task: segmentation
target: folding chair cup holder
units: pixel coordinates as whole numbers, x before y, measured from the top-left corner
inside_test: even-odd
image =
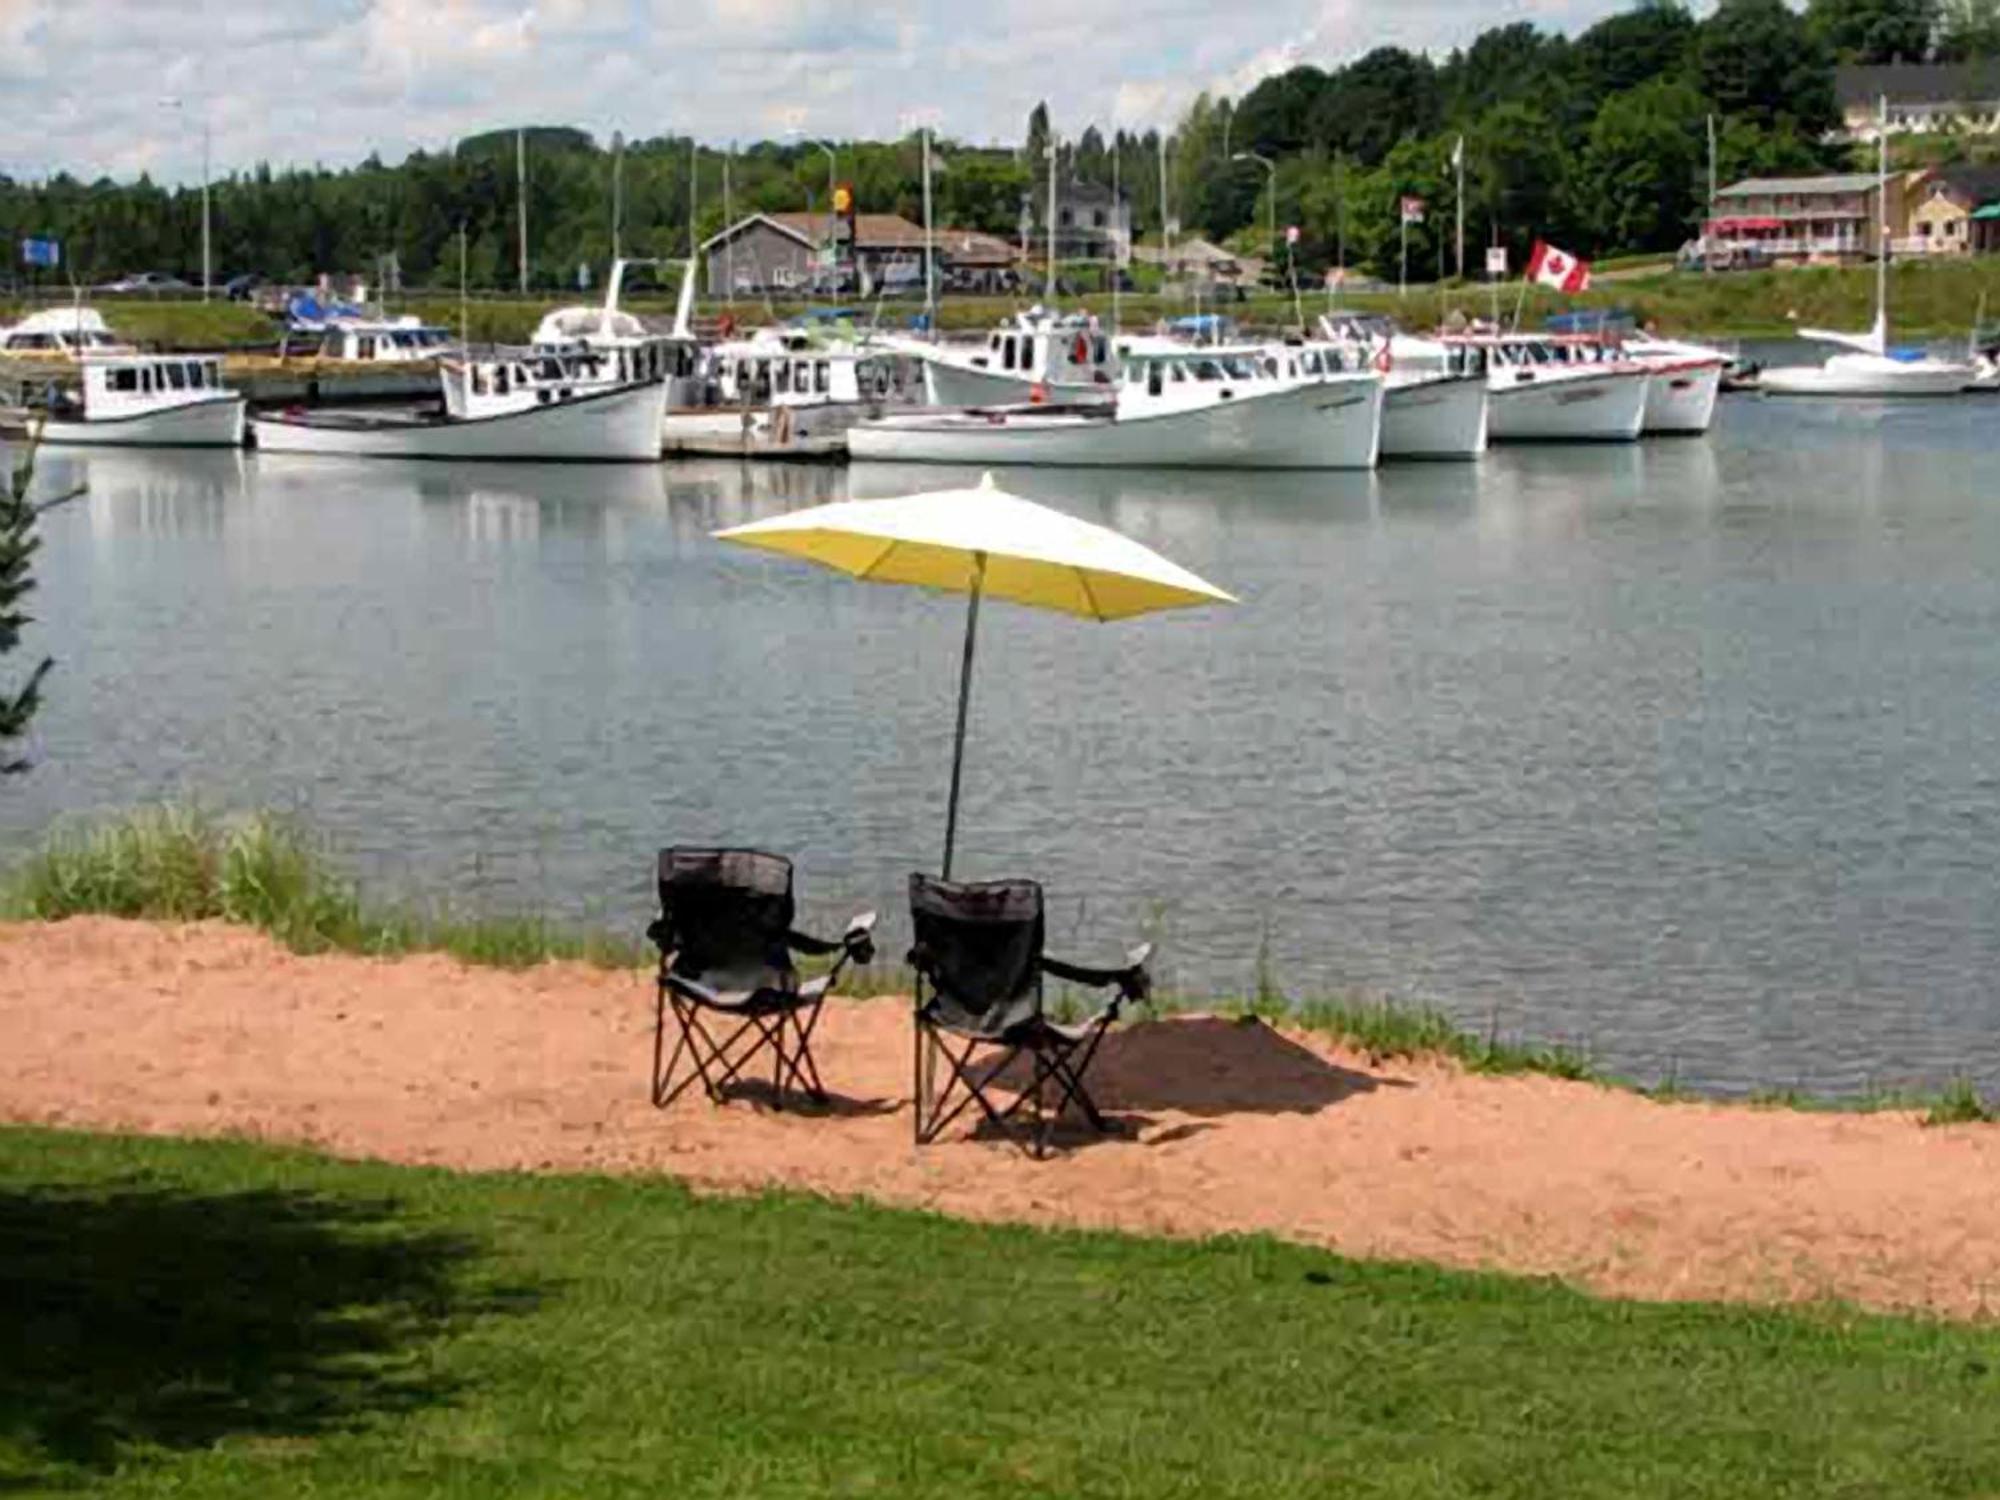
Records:
[[[1108,1127],[1086,1088],[1087,1071],[1125,1001],[1143,1001],[1149,992],[1148,944],[1133,950],[1122,968],[1090,968],[1046,956],[1043,892],[1038,884],[1022,879],[959,884],[918,874],[909,879],[914,944],[908,959],[917,977],[914,1089],[916,1142],[927,1145],[972,1108],[1001,1134],[1037,1160],[1046,1155],[1052,1130],[1072,1105],[1093,1130],[1103,1133]],[[1050,976],[1111,993],[1094,1013],[1074,1025],[1053,1021],[1044,1009],[1043,978]],[[1026,1086],[1017,1088],[1004,1080],[1023,1061],[1029,1066]],[[995,1097],[1013,1087],[1012,1099]]]
[[[783,857],[751,849],[673,847],[660,852],[657,879],[662,914],[647,930],[660,952],[650,1094],[655,1106],[665,1108],[697,1083],[715,1104],[768,1055],[773,1106],[782,1109],[787,1091],[824,1104],[828,1096],[812,1056],[811,1043],[823,1005],[847,964],[872,961],[874,912],[859,914],[839,940],[819,939],[794,929],[793,865]],[[835,958],[828,972],[802,981],[793,955]]]

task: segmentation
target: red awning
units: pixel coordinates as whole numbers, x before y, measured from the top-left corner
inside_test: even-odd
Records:
[[[1771,232],[1784,228],[1782,220],[1766,217],[1736,217],[1711,220],[1708,226],[1710,232],[1720,233],[1761,232]]]

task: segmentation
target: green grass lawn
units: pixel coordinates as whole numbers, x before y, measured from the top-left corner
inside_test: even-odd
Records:
[[[1788,1312],[1599,1302],[1545,1283],[1359,1263],[1256,1239],[1193,1244],[991,1227],[793,1196],[702,1200],[665,1181],[479,1176],[330,1162],[297,1152],[11,1129],[0,1132],[0,1489],[152,1495],[971,1496],[1962,1495],[2000,1490],[2000,1332],[1820,1311]]]

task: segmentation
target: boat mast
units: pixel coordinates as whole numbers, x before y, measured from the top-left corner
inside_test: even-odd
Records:
[[[524,296],[528,288],[528,223],[526,193],[525,130],[517,127],[517,216],[519,268],[518,272],[519,290]]]
[[[935,285],[935,256],[933,232],[932,168],[931,151],[931,128],[927,125],[922,128],[922,177],[924,220],[924,248],[926,332],[933,343],[937,338],[937,307]]]
[[[1875,327],[1878,354],[1886,354],[1888,341],[1886,317],[1887,274],[1890,228],[1887,198],[1887,134],[1888,120],[1885,93],[1878,101],[1878,181],[1877,308]]]
[[[1120,291],[1123,272],[1119,253],[1121,245],[1129,245],[1129,219],[1125,236],[1121,238],[1118,226],[1121,203],[1120,184],[1120,160],[1122,156],[1122,139],[1115,131],[1112,153],[1112,195],[1111,221],[1113,225],[1111,284],[1111,334],[1114,339],[1118,336],[1120,317]]]

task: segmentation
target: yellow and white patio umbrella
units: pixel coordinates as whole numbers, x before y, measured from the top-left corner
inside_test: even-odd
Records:
[[[969,595],[942,874],[951,875],[971,678],[980,602],[986,596],[1106,622],[1179,607],[1235,602],[1234,597],[1126,536],[997,489],[988,473],[977,488],[927,493],[892,499],[843,501],[802,510],[717,532],[718,539],[816,562],[867,582],[908,584]]]

